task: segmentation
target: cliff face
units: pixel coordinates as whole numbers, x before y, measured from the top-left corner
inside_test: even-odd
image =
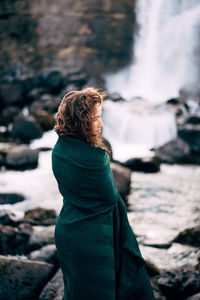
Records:
[[[135,20],[133,0],[127,0],[59,0],[55,1],[51,0],[1,0],[0,7],[0,40],[1,44],[0,63],[0,68],[1,72],[9,68],[14,69],[18,68],[25,69],[38,70],[48,67],[52,67],[63,72],[66,70],[76,70],[85,67],[97,73],[102,70],[112,70],[124,65],[129,61],[131,57],[133,37],[133,31]]]

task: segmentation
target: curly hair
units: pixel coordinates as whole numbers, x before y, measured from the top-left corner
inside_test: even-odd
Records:
[[[96,89],[92,87],[88,87],[80,91],[71,91],[64,95],[58,108],[58,112],[56,118],[56,122],[54,128],[55,131],[61,135],[73,136],[90,144],[94,146],[104,148],[110,155],[110,151],[106,145],[105,145],[101,136],[94,135],[92,131],[93,127],[92,126],[94,121],[92,115],[94,112],[94,108],[95,104],[103,104],[103,94]]]

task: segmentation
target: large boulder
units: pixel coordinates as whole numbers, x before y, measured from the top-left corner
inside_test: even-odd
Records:
[[[167,143],[155,149],[154,150],[156,155],[160,160],[161,162],[173,164],[176,163],[189,163],[191,159],[190,151],[190,147],[189,146],[185,141],[180,138],[175,138]]]
[[[36,120],[33,116],[25,116],[21,114],[17,116],[16,116],[14,120],[11,132],[11,135],[15,138],[19,139],[25,142],[28,142],[33,139],[40,138],[42,135],[42,130],[40,126]]]
[[[156,157],[145,157],[143,158],[135,158],[129,159],[123,163],[123,165],[129,168],[133,171],[139,171],[147,173],[154,173],[160,171],[160,160]]]
[[[55,225],[57,217],[57,214],[55,210],[51,209],[47,209],[39,207],[36,207],[36,208],[26,211],[25,214],[24,218],[20,221],[31,223],[29,224],[36,225]]]
[[[130,193],[131,175],[131,170],[119,164],[112,162],[111,163],[111,167],[113,174],[114,179],[117,187],[123,199],[126,199],[126,196]]]
[[[24,299],[31,300],[37,300],[40,293],[42,289],[48,281],[52,276],[54,272],[54,266],[48,263],[15,258],[9,257],[0,256],[0,299],[5,300],[20,300]]]
[[[187,123],[189,124],[186,124],[179,126],[178,131],[178,136],[184,140],[189,146],[191,151],[196,152],[194,153],[200,154],[200,125],[198,124],[193,125],[195,124]]]
[[[162,292],[167,298],[168,299],[185,299],[190,296],[200,291],[200,286],[199,273],[195,268],[194,266],[188,265],[183,265],[181,267],[161,273],[158,277],[156,276],[155,280],[158,286]]]
[[[13,146],[13,148],[8,150],[6,154],[5,165],[7,169],[22,170],[29,169],[33,169],[37,167],[38,163],[38,158],[39,150],[35,149],[31,149],[27,146],[19,146],[15,145],[17,146]]]
[[[39,300],[61,300],[63,299],[64,291],[64,287],[63,276],[60,268],[51,280],[48,283],[44,288],[39,297]]]
[[[196,247],[200,247],[200,226],[195,227],[189,228],[188,228],[179,233],[173,240],[173,242],[175,242],[179,243]]]
[[[21,105],[25,103],[24,92],[25,92],[25,88],[23,82],[19,80],[15,80],[11,82],[7,81],[0,82],[0,106],[5,107],[3,106],[16,105]]]
[[[24,199],[25,201],[25,197],[22,194],[10,193],[0,193],[0,204],[12,204],[23,201]]]
[[[32,228],[30,224],[23,223],[25,224],[19,224],[18,228],[13,226],[5,225],[0,224],[0,254],[6,255],[9,254],[13,255],[18,254],[24,254],[26,251],[28,243],[30,237],[32,232]]]

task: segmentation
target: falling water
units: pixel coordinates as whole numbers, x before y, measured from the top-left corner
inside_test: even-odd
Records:
[[[132,64],[128,67],[115,74],[106,75],[106,79],[108,90],[118,92],[128,100],[135,96],[140,96],[154,102],[164,101],[168,98],[177,96],[180,88],[186,84],[194,83],[198,81],[198,69],[195,54],[199,46],[200,18],[200,0],[156,0],[152,1],[146,0],[138,0],[136,8],[137,16],[137,20],[139,27],[138,34],[135,39],[134,58]]]

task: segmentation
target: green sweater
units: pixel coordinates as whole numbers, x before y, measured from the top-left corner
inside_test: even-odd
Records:
[[[53,172],[57,181],[59,190],[63,197],[63,206],[57,219],[54,237],[64,281],[65,287],[63,300],[128,300],[141,299],[150,300],[154,299],[151,286],[150,281],[146,272],[145,262],[141,254],[134,234],[128,221],[126,209],[125,205],[117,189],[110,166],[110,159],[108,154],[105,150],[70,136],[62,136],[60,134],[52,152],[52,166]]]

